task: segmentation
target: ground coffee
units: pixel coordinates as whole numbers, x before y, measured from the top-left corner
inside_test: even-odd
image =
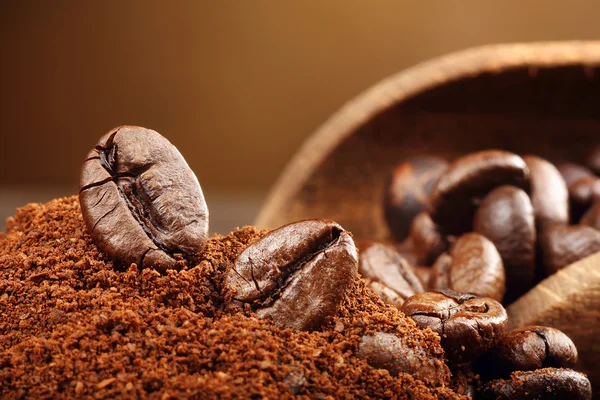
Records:
[[[301,332],[277,327],[271,321],[259,319],[248,306],[241,310],[228,306],[224,281],[236,258],[245,248],[267,234],[250,227],[238,229],[226,236],[214,235],[210,240],[194,265],[183,259],[176,260],[179,270],[162,275],[151,269],[138,270],[135,264],[123,271],[95,246],[85,227],[76,196],[55,200],[45,205],[31,204],[18,210],[16,216],[7,220],[7,234],[0,234],[0,398],[72,398],[78,396],[93,398],[175,398],[190,397],[213,398],[287,398],[297,395],[325,399],[357,397],[430,399],[458,397],[471,387],[472,380],[468,373],[454,372],[452,380],[447,386],[444,380],[417,380],[404,372],[392,377],[387,370],[373,368],[357,355],[362,340],[385,333],[394,333],[400,347],[404,344],[425,349],[422,362],[434,363],[440,375],[448,376],[448,368],[444,362],[438,336],[428,330],[422,330],[395,308],[385,304],[357,278],[352,282],[338,312],[316,332]]]

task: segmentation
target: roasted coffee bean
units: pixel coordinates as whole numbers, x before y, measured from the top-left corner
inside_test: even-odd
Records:
[[[577,349],[571,339],[561,331],[550,327],[538,326],[528,326],[513,330],[504,335],[493,352],[494,365],[501,364],[508,372],[532,370],[550,367],[564,368],[574,366],[578,357]]]
[[[418,262],[416,253],[412,239],[410,237],[400,243],[395,244],[394,247],[406,260],[410,265],[415,265],[419,264]]]
[[[409,338],[401,338],[391,333],[380,332],[370,335],[366,335],[362,337],[357,354],[358,357],[366,360],[368,364],[375,368],[388,370],[392,376],[398,375],[400,372],[407,373],[420,380],[432,382],[443,382],[448,383],[450,379],[450,372],[447,366],[438,358],[429,353],[430,351],[416,345],[414,341]]]
[[[458,363],[471,361],[494,346],[499,341],[503,334],[507,323],[507,313],[500,303],[490,298],[480,298],[470,294],[463,294],[449,290],[441,290],[439,291],[422,293],[409,298],[403,305],[402,310],[405,314],[413,319],[418,326],[424,329],[429,328],[440,335],[442,345],[449,360]]]
[[[112,130],[102,137],[94,149],[89,152],[81,170],[79,199],[85,223],[95,244],[117,262],[127,266],[134,263],[141,267],[154,267],[162,271],[175,267],[174,253],[181,253],[192,259],[196,258],[205,246],[208,234],[208,211],[199,182],[177,149],[166,139],[156,132],[145,128],[130,126],[122,126]]]
[[[439,178],[430,196],[428,210],[432,220],[438,225],[443,233],[458,235],[467,232],[471,229],[473,215],[481,198],[500,185],[510,185],[529,190],[529,170],[524,160],[520,157],[509,152],[497,150],[488,150],[470,154],[460,158],[450,165],[446,171]]]
[[[233,267],[226,275],[225,284],[234,291],[234,299],[239,302],[249,303],[259,316],[272,318],[275,323],[297,330],[311,330],[318,329],[327,317],[337,312],[345,293],[352,283],[357,273],[358,258],[354,242],[348,233],[337,223],[327,220],[307,220],[283,226],[269,233],[261,239],[248,247],[238,256]]]
[[[600,175],[600,145],[595,147],[593,151],[589,154],[586,160],[586,166],[597,175]]]
[[[425,210],[427,202],[435,181],[447,167],[448,163],[440,157],[428,156],[421,156],[412,159],[396,167],[386,185],[384,197],[384,217],[392,234],[398,242],[403,240],[408,236],[410,223],[417,214]]]
[[[573,163],[566,162],[564,163],[560,163],[555,166],[563,178],[567,187],[576,181],[582,178],[587,177],[591,177],[595,175],[587,168],[581,165]]]
[[[425,291],[427,291],[429,284],[432,269],[431,267],[421,266],[414,266],[413,269],[414,272],[421,282]]]
[[[569,220],[569,196],[566,184],[560,173],[554,165],[539,157],[529,155],[523,157],[530,171],[531,193],[531,201],[535,215],[536,225],[538,229],[543,229],[554,224],[568,224]]]
[[[583,216],[580,221],[581,225],[585,225],[600,230],[600,200],[598,200],[592,206]]]
[[[361,251],[359,261],[359,271],[362,276],[369,281],[378,283],[381,285],[375,285],[375,291],[385,293],[384,297],[390,300],[382,299],[387,302],[397,306],[402,304],[403,300],[417,293],[423,292],[423,287],[420,281],[407,261],[396,251],[392,247],[379,243],[375,243]],[[398,296],[392,296],[382,289],[381,284],[394,292]]]
[[[540,237],[540,246],[542,251],[545,270],[548,276],[567,266],[596,252],[600,251],[600,231],[588,226],[578,225],[567,226],[557,225],[546,230]]]
[[[416,216],[411,225],[411,230],[410,237],[412,241],[417,259],[418,264],[425,265],[432,265],[439,256],[448,249],[448,242],[440,232],[438,228],[425,211]]]
[[[470,292],[482,297],[489,297],[501,302],[505,292],[505,272],[501,258],[493,243],[483,236],[477,233],[469,233],[460,237],[451,248],[449,256],[444,253],[433,266],[430,282],[430,289],[450,289],[460,292]]]
[[[571,207],[573,208],[573,213],[575,218],[580,218],[595,201],[600,201],[600,178],[594,176],[590,177],[584,177],[574,182],[568,187]],[[576,222],[580,219],[577,219],[572,222]]]
[[[375,292],[384,303],[392,305],[397,308],[401,307],[405,300],[398,293],[381,283],[376,281],[372,281],[367,279],[366,282],[367,286],[374,292]]]
[[[495,246],[502,259],[506,275],[506,286],[507,290],[504,300],[509,303],[528,290],[534,285],[535,273],[535,254],[536,234],[534,212],[531,201],[524,191],[512,186],[501,186],[492,191],[489,195],[485,197],[475,215],[474,222],[474,231],[483,235],[491,241]]]
[[[584,400],[588,400],[592,398],[592,391],[590,382],[584,374],[568,369],[545,368],[532,371],[522,371],[514,372],[509,379],[495,380],[484,385],[479,392],[477,398],[499,400],[518,400],[541,399],[547,400],[551,399],[564,400],[562,399]]]

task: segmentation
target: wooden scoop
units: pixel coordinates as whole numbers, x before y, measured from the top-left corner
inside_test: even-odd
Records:
[[[535,154],[554,162],[583,160],[588,151],[600,142],[600,42],[560,42],[487,46],[463,51],[429,61],[383,80],[344,106],[307,140],[285,169],[271,191],[256,221],[258,227],[274,227],[305,218],[331,218],[360,238],[385,240],[390,238],[382,210],[384,185],[394,166],[412,156],[430,154],[443,156],[451,160],[469,152],[492,148],[505,149],[520,154]],[[600,393],[600,333],[600,253],[570,266],[544,281],[508,308],[512,327],[533,323],[554,326],[566,332],[579,348],[581,370],[589,374],[596,392]]]

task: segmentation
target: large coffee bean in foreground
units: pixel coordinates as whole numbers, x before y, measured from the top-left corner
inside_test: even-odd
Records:
[[[237,302],[248,303],[260,317],[271,317],[275,323],[297,330],[311,330],[319,328],[327,316],[334,314],[338,310],[344,295],[357,275],[358,256],[353,240],[347,232],[335,222],[327,220],[307,220],[279,227],[248,247],[238,256],[232,269],[227,272],[225,283],[233,292],[233,297]]]
[[[141,267],[153,267],[162,271],[176,267],[173,254],[180,253],[193,260],[204,248],[208,234],[208,210],[198,180],[176,148],[165,138],[153,130],[132,126],[122,126],[109,131],[88,154],[81,170],[79,195],[83,217],[89,232],[95,244],[116,261],[125,265],[135,263]]]

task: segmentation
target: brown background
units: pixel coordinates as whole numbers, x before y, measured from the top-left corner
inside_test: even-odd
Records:
[[[234,225],[250,223],[259,203],[287,160],[307,136],[346,101],[385,76],[429,58],[479,44],[506,42],[598,38],[600,3],[592,1],[549,2],[545,1],[462,2],[438,1],[269,1],[69,1],[3,2],[0,6],[0,83],[0,218],[25,201],[42,201],[53,196],[75,192],[80,161],[99,136],[115,125],[135,124],[153,128],[168,137],[181,150],[203,185],[217,230],[225,230]]]

